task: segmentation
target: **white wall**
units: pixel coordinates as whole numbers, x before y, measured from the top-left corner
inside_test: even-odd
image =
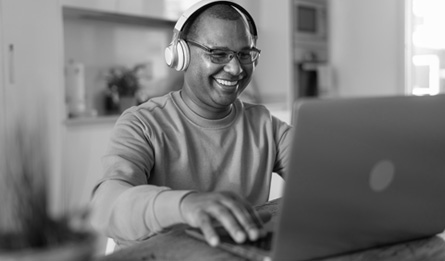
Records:
[[[278,103],[287,108],[289,102],[292,95],[290,94],[293,83],[293,79],[292,70],[293,66],[291,26],[291,0],[285,0],[274,1],[268,0],[238,0],[237,2],[244,6],[254,18],[258,31],[258,40],[257,45],[262,51],[258,65],[254,74],[253,82],[259,90],[261,97],[262,103]]]
[[[404,94],[404,54],[405,50],[404,37],[404,0],[329,0],[330,8],[329,19],[330,41],[330,59],[334,72],[334,85],[337,89],[339,96],[371,96]]]

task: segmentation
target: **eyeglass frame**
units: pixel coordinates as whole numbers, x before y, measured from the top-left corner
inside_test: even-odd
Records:
[[[183,39],[188,43],[189,43],[194,46],[200,48],[204,50],[210,54],[210,59],[212,63],[219,64],[225,64],[229,63],[236,55],[238,61],[242,64],[251,64],[255,62],[259,57],[261,53],[261,50],[255,47],[250,47],[250,48],[239,51],[234,51],[229,49],[217,48],[211,48],[205,45],[193,40],[187,39]],[[248,62],[242,62],[239,56],[241,54],[247,50],[250,52],[254,51],[258,53],[258,54],[255,59],[252,60]],[[226,53],[229,58],[231,54],[232,55],[230,59],[226,61],[222,62],[214,61],[215,57],[211,54],[215,51],[220,51]]]

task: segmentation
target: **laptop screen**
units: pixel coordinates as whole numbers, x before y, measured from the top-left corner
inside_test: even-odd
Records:
[[[288,170],[275,241],[273,247],[273,260],[285,260],[290,257],[300,260],[336,255],[383,245],[434,235],[445,229],[445,159],[445,95],[423,97],[405,96],[339,99],[309,99],[296,102],[293,114],[294,132],[290,164]]]

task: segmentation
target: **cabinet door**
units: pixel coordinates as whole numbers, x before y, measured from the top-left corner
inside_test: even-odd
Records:
[[[61,120],[63,116],[63,91],[62,43],[61,11],[58,0],[0,0],[1,59],[2,73],[1,81],[2,87],[1,95],[3,95],[2,106],[3,119],[2,124],[9,139],[15,132],[19,124],[27,135],[33,135],[38,132],[44,133],[48,139],[47,148],[49,159],[50,180],[56,182],[60,179],[60,175],[54,176],[60,168],[60,150]]]
[[[5,150],[1,148],[6,148],[4,147],[5,131],[6,131],[5,126],[5,107],[6,109],[5,102],[6,102],[4,93],[5,91],[5,82],[4,67],[4,63],[5,59],[3,53],[3,45],[2,47],[3,39],[3,29],[1,25],[3,24],[3,13],[2,4],[0,1],[0,48],[1,48],[0,52],[0,165],[3,165],[2,159],[4,159],[5,155],[4,156]],[[0,166],[0,175],[3,175],[3,171]]]
[[[57,92],[60,75],[59,61],[60,57],[60,36],[61,30],[57,20],[58,0],[50,0],[36,1],[30,0],[0,0],[2,8],[2,51],[4,59],[4,93],[6,97],[5,108],[8,125],[12,125],[9,121],[17,122],[19,113],[31,114],[53,105],[52,100],[58,99]]]

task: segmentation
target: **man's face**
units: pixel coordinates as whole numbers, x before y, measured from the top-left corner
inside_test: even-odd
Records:
[[[185,81],[183,91],[183,95],[187,95],[199,108],[211,112],[219,112],[228,111],[231,105],[247,86],[249,84],[255,65],[253,64],[240,64],[236,56],[227,64],[216,64],[211,61],[207,52],[195,46],[189,44],[191,60],[189,66],[185,74]],[[241,19],[235,21],[225,20],[214,18],[205,18],[204,22],[200,24],[197,39],[189,39],[200,43],[210,48],[227,49],[235,51],[239,51],[245,48],[252,47],[253,43],[247,27]]]

